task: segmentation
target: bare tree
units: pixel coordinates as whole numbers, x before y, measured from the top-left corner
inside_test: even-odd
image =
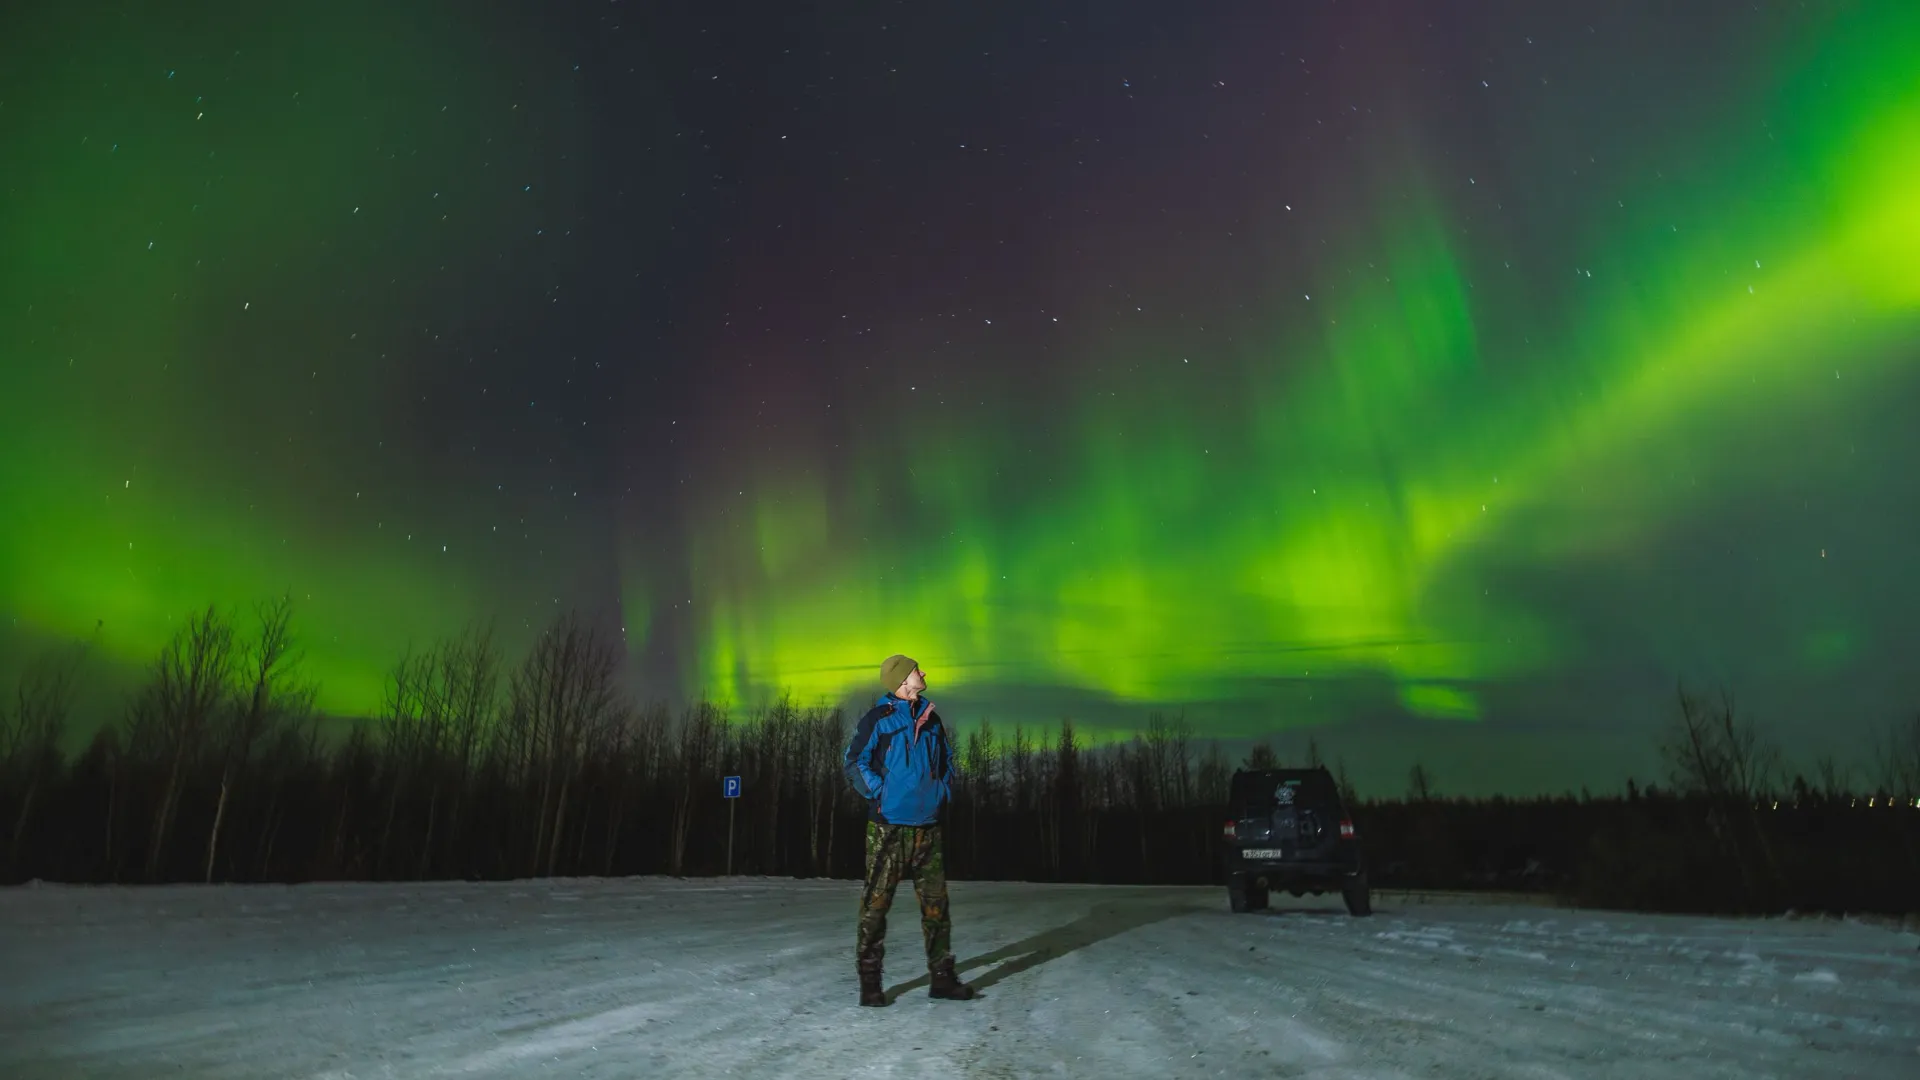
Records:
[[[1335,772],[1336,782],[1343,804],[1350,809],[1358,805],[1359,800],[1358,793],[1345,764],[1343,758],[1336,762]]]
[[[386,808],[375,860],[378,871],[384,871],[391,861],[394,827],[404,798],[409,794],[415,772],[431,763],[441,746],[443,716],[432,696],[432,678],[435,666],[434,651],[418,654],[408,651],[392,670],[379,725],[382,761],[385,766]]]
[[[1143,734],[1137,733],[1133,739],[1118,750],[1121,757],[1118,767],[1123,774],[1126,799],[1133,811],[1140,875],[1148,876],[1153,865],[1151,831],[1163,808],[1156,767],[1155,745]]]
[[[1409,770],[1408,783],[1408,797],[1410,801],[1423,803],[1431,801],[1435,793],[1435,785],[1432,775],[1422,762],[1416,761]]]
[[[1114,804],[1120,777],[1109,747],[1089,746],[1081,756],[1079,832],[1080,836],[1079,866],[1082,880],[1098,880],[1105,875],[1098,874],[1098,843],[1101,824]]]
[[[262,775],[257,779],[268,793],[266,809],[262,814],[253,862],[258,877],[271,881],[273,856],[281,825],[284,819],[283,790],[294,777],[318,772],[321,760],[318,716],[311,707],[311,687],[309,685],[307,707],[283,717],[264,753],[265,764],[256,767]]]
[[[349,846],[356,809],[364,797],[371,794],[362,782],[376,767],[377,757],[373,737],[367,724],[355,723],[350,727],[346,738],[333,757],[330,782],[338,788],[336,809],[326,863],[334,874],[347,873],[362,861],[364,847]]]
[[[822,798],[827,812],[824,849],[821,862],[823,873],[830,875],[833,862],[833,844],[837,829],[837,810],[847,789],[844,774],[844,745],[850,736],[846,717],[840,709],[823,713],[820,722],[822,726],[822,741],[835,752],[831,762],[831,774],[823,788]]]
[[[97,730],[82,758],[96,763],[106,786],[102,842],[102,876],[109,881],[118,881],[121,863],[114,844],[115,828],[121,808],[120,799],[124,773],[124,754],[119,731],[116,727],[106,726]]]
[[[1878,746],[1878,785],[1886,795],[1906,799],[1920,798],[1920,712],[1903,723],[1890,724]]]
[[[612,782],[609,801],[609,818],[605,836],[601,873],[607,877],[612,874],[630,792],[635,788],[650,788],[657,769],[657,760],[664,743],[669,714],[663,705],[655,704],[629,714],[619,746],[622,751]]]
[[[1042,838],[1048,862],[1049,876],[1055,879],[1061,878],[1065,851],[1079,849],[1076,813],[1082,802],[1082,776],[1081,759],[1084,748],[1078,738],[1070,718],[1062,718],[1055,743],[1041,752],[1050,767],[1049,783],[1041,800]]]
[[[58,771],[63,762],[60,744],[71,712],[79,673],[90,648],[87,644],[43,655],[30,663],[20,675],[11,707],[0,705],[0,786],[11,784],[21,790],[21,802],[13,824],[9,846],[9,866],[18,866],[21,845],[42,786]]]
[[[231,623],[212,606],[190,617],[163,648],[148,682],[134,701],[128,720],[128,745],[135,759],[159,769],[160,780],[146,862],[147,879],[156,878],[164,858],[186,773],[205,748],[227,698],[234,665],[234,641]]]
[[[294,684],[298,658],[293,652],[291,596],[285,595],[258,608],[258,635],[239,651],[225,714],[218,720],[210,738],[221,765],[216,808],[207,843],[203,880],[211,883],[219,840],[233,786],[247,773],[256,747],[284,723],[298,723],[311,713],[315,689]]]
[[[1853,782],[1851,770],[1839,762],[1830,754],[1821,754],[1814,762],[1815,790],[1822,800],[1828,803],[1838,803],[1852,790]]]
[[[979,812],[983,804],[991,805],[996,796],[996,780],[999,752],[994,731],[989,719],[983,717],[978,724],[967,736],[961,759],[961,771],[969,819],[969,864],[975,874],[979,874]]]
[[[1669,766],[1671,780],[1681,793],[1701,795],[1717,801],[1751,802],[1769,789],[1776,777],[1780,758],[1777,749],[1761,735],[1756,725],[1739,714],[1732,695],[1723,691],[1717,703],[1709,703],[1688,693],[1683,686],[1678,689],[1679,711],[1659,747]]]
[[[441,642],[417,663],[412,672],[396,672],[396,682],[411,681],[422,735],[419,749],[427,755],[428,787],[427,818],[415,876],[423,878],[431,875],[436,852],[436,837],[459,827],[467,787],[489,723],[498,707],[500,663],[492,642],[492,627],[475,626]],[[449,787],[452,791],[447,830],[440,829],[442,796]]]
[[[1163,721],[1166,751],[1166,764],[1169,769],[1167,795],[1172,805],[1182,808],[1191,807],[1194,797],[1194,788],[1191,757],[1192,727],[1183,714],[1170,721]]]
[[[473,625],[418,652],[408,650],[390,671],[378,727],[384,808],[374,864],[419,878],[431,877],[448,844],[458,840],[476,773],[483,768],[493,768],[504,781],[517,782],[531,770],[531,713],[523,708],[500,711],[501,664],[490,625]],[[396,852],[396,826],[406,823],[399,835],[413,839]]]
[[[1060,766],[1057,741],[1042,727],[1035,734],[1032,805],[1037,820],[1040,855],[1046,877],[1053,880],[1059,877],[1060,855],[1060,812],[1062,808],[1057,798]]]
[[[617,690],[618,652],[610,640],[569,613],[560,617],[536,641],[510,686],[513,711],[527,717],[541,774],[531,867],[535,873],[554,874],[571,794],[585,752],[603,728],[620,723],[626,709]]]
[[[714,775],[715,757],[725,730],[725,715],[713,704],[702,702],[687,711],[682,718],[675,761],[676,783],[673,798],[673,811],[669,835],[669,872],[676,876],[683,875],[694,807],[695,791],[703,788]]]
[[[1005,789],[1007,800],[1003,805],[1014,814],[1021,815],[1032,812],[1038,770],[1036,766],[1034,736],[1021,725],[1016,723],[1007,761],[1007,785]],[[1028,869],[1016,852],[1015,858],[1002,864],[1006,872],[1016,877]]]
[[[764,810],[763,833],[767,846],[767,872],[782,873],[783,862],[780,849],[779,810],[792,770],[790,763],[795,756],[801,711],[790,695],[783,695],[768,707],[760,722],[759,742],[765,753],[756,774],[756,783]]]
[[[1757,817],[1757,801],[1770,790],[1779,769],[1779,753],[1751,721],[1738,712],[1732,695],[1723,690],[1717,703],[1709,703],[1688,693],[1683,684],[1677,690],[1678,710],[1659,747],[1669,766],[1671,780],[1680,793],[1705,801],[1709,828],[1725,855],[1736,864],[1748,902],[1758,901],[1765,878],[1778,876],[1772,853]]]
[[[1206,750],[1202,754],[1198,770],[1198,799],[1208,807],[1219,807],[1227,802],[1233,769],[1218,739],[1209,740]]]
[[[834,811],[839,794],[846,785],[842,765],[842,750],[846,735],[843,715],[840,711],[820,708],[809,711],[803,721],[806,786],[805,801],[808,808],[808,842],[810,873],[816,877],[830,874]]]
[[[1035,770],[1033,761],[1034,741],[1032,734],[1021,725],[1016,724],[1009,759],[1010,800],[1009,808],[1018,813],[1024,813],[1031,805],[1034,774]]]
[[[1153,790],[1155,806],[1170,807],[1179,805],[1177,770],[1174,765],[1176,733],[1162,713],[1154,712],[1149,714],[1144,735],[1144,747],[1147,757],[1147,771]]]

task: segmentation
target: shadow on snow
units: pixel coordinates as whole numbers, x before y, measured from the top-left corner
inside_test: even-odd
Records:
[[[993,967],[970,981],[979,992],[1004,979],[1093,944],[1177,916],[1207,910],[1190,901],[1144,905],[1117,903],[1096,904],[1088,913],[1067,924],[1029,936],[1024,939],[956,963],[956,972]],[[887,995],[890,1002],[915,989],[927,986],[930,978],[925,974],[889,989]]]

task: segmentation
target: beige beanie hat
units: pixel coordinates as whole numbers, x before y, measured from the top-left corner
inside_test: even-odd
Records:
[[[881,666],[880,672],[884,689],[889,692],[896,690],[918,667],[917,661],[902,654],[896,654],[886,659]]]

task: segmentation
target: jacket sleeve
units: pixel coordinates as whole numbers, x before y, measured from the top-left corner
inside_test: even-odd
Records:
[[[886,710],[876,707],[867,712],[856,725],[854,732],[845,752],[845,773],[854,790],[864,799],[873,799],[879,791],[880,777],[871,766],[871,757],[876,739],[877,722]]]
[[[943,785],[943,800],[951,801],[955,782],[958,775],[958,761],[951,731],[946,728],[942,716],[941,721],[941,740],[944,756]]]

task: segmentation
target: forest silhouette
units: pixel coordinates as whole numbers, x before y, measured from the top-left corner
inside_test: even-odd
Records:
[[[742,714],[705,702],[677,708],[635,702],[622,686],[620,640],[573,613],[556,618],[514,663],[480,627],[399,657],[388,675],[382,712],[326,738],[313,684],[302,676],[291,601],[281,597],[238,619],[213,606],[191,615],[153,661],[140,688],[76,755],[63,751],[88,658],[84,646],[51,652],[26,665],[0,715],[0,880],[93,883],[375,881],[665,874],[859,877],[865,806],[845,781],[842,756],[853,718],[841,710],[782,701]],[[1728,694],[1701,698],[1682,687],[1659,739],[1667,777],[1614,794],[1449,799],[1428,767],[1415,763],[1405,793],[1384,798],[1354,791],[1342,763],[1331,764],[1349,800],[1376,889],[1524,890],[1588,906],[1692,912],[1907,912],[1920,894],[1920,716],[1885,729],[1874,748],[1875,776],[1858,780],[1827,756],[1796,772]],[[959,726],[960,773],[946,821],[949,876],[960,879],[1169,884],[1221,882],[1220,812],[1234,768],[1321,764],[1317,743],[1286,762],[1263,740],[1238,761],[1179,719],[1153,714],[1132,738],[1092,745],[1065,718],[1052,728]],[[731,807],[721,797],[722,776],[742,776],[745,793]]]

